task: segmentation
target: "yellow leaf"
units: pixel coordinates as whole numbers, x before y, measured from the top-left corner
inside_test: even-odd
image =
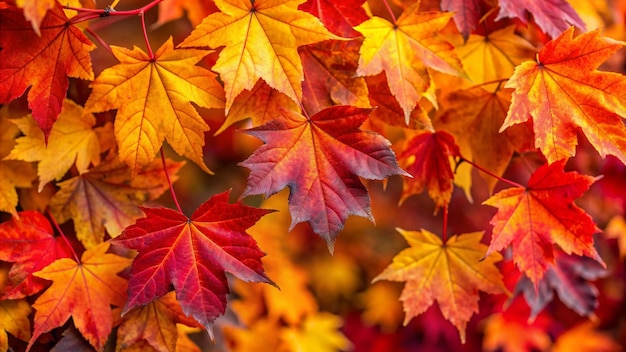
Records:
[[[279,351],[284,352],[334,352],[338,350],[344,351],[351,349],[352,344],[339,330],[342,325],[341,317],[329,313],[319,312],[319,313],[308,316],[299,327],[286,327],[279,333],[283,342]]]
[[[387,76],[390,90],[401,106],[407,123],[420,98],[424,96],[436,105],[432,80],[427,68],[431,68],[446,73],[454,75],[465,75],[461,63],[454,52],[454,47],[440,37],[438,33],[448,22],[452,17],[453,13],[429,12],[418,12],[419,2],[408,9],[400,16],[395,24],[379,17],[373,17],[354,28],[363,34],[365,38],[361,47],[357,76],[375,75],[384,70]]]
[[[501,274],[495,263],[503,259],[498,252],[485,257],[487,246],[479,242],[484,233],[476,232],[450,237],[444,244],[438,236],[425,230],[419,231],[398,230],[411,246],[395,256],[393,262],[373,280],[407,281],[400,298],[403,302],[406,314],[405,325],[414,317],[424,312],[437,300],[443,316],[459,329],[461,339],[464,343],[466,325],[472,315],[478,311],[479,290],[493,294],[506,293]]]
[[[606,228],[605,231],[607,238],[612,238],[617,239],[618,243],[619,251],[621,259],[626,257],[626,222],[623,217],[618,215],[612,218]]]
[[[30,337],[30,322],[27,316],[31,313],[31,308],[29,304],[24,298],[20,300],[4,300],[0,301],[0,351],[7,351],[9,347],[8,342],[7,332],[20,340],[27,341]]]
[[[210,52],[205,50],[189,49],[174,49],[171,36],[152,57],[136,47],[133,50],[112,46],[113,53],[121,63],[103,71],[90,86],[93,90],[85,106],[87,112],[100,112],[118,109],[114,127],[120,159],[128,164],[133,173],[150,164],[161,147],[165,138],[177,153],[191,159],[205,171],[210,173],[203,160],[204,133],[210,128],[191,104],[191,101],[205,108],[223,108],[223,92],[213,73],[207,69],[194,65]]]
[[[228,113],[236,97],[244,90],[251,90],[260,78],[274,88],[288,96],[296,102],[300,102],[302,97],[303,66],[297,50],[299,46],[310,44],[325,40],[338,38],[329,32],[317,18],[310,14],[296,9],[305,0],[288,0],[284,1],[270,0],[216,0],[215,4],[222,11],[208,16],[203,21],[180,46],[185,47],[209,47],[214,49],[224,46],[213,69],[219,73],[224,85],[226,96],[226,112]]]
[[[618,344],[608,335],[600,332],[596,330],[592,322],[585,322],[570,329],[563,334],[559,336],[552,348],[550,352],[567,352],[571,351],[582,352],[617,352],[622,350]]]

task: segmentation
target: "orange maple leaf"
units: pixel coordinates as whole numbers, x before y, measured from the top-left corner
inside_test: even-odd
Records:
[[[203,21],[180,46],[185,47],[208,47],[216,49],[224,46],[213,69],[219,73],[224,85],[226,96],[226,112],[228,113],[234,100],[244,89],[251,90],[260,77],[273,88],[287,95],[296,102],[300,102],[302,97],[303,66],[297,51],[298,46],[310,44],[329,39],[340,39],[328,31],[317,18],[306,12],[297,10],[298,5],[305,0],[274,1],[270,0],[216,0],[215,4],[222,11],[208,16]]]
[[[30,349],[37,338],[46,332],[63,325],[71,316],[76,327],[89,343],[99,351],[103,348],[112,329],[113,317],[111,306],[122,306],[126,300],[126,281],[116,274],[130,266],[131,260],[114,254],[106,253],[109,248],[110,243],[103,243],[98,246],[84,252],[79,262],[68,258],[58,259],[34,275],[38,277],[53,281],[52,285],[34,302],[33,307],[36,311],[34,319],[35,328],[27,349]]]
[[[390,265],[373,280],[407,281],[400,298],[403,302],[406,315],[404,322],[405,326],[414,317],[425,312],[436,300],[444,317],[450,321],[458,330],[462,341],[464,342],[466,325],[472,315],[478,311],[479,290],[492,294],[508,293],[502,280],[502,275],[495,264],[503,258],[499,253],[484,255],[487,246],[480,243],[483,233],[477,232],[451,236],[444,244],[438,236],[425,230],[417,231],[408,231],[397,229],[407,241],[410,247],[397,254]]]
[[[4,300],[0,301],[0,351],[9,351],[8,339],[7,332],[21,340],[26,341],[30,338],[30,321],[27,316],[31,313],[31,308],[28,302],[24,299],[18,300]]]
[[[134,174],[139,169],[150,164],[165,138],[178,154],[188,157],[206,171],[210,172],[203,160],[204,133],[210,128],[191,104],[191,101],[205,108],[223,108],[223,91],[212,72],[195,64],[208,54],[207,50],[189,49],[174,49],[171,36],[152,57],[136,47],[133,50],[112,46],[113,53],[121,63],[103,71],[90,86],[93,90],[85,105],[85,112],[99,112],[118,109],[114,127],[120,159],[128,164]]]
[[[576,172],[564,172],[565,160],[561,160],[553,164],[540,166],[531,176],[527,186],[505,189],[482,203],[499,209],[491,221],[493,228],[492,238],[487,255],[512,244],[514,263],[536,284],[543,277],[549,263],[554,263],[553,243],[558,245],[567,253],[587,256],[605,265],[593,245],[593,234],[600,231],[595,225],[591,217],[573,203],[575,199],[581,196],[595,180],[593,177],[581,175]]]
[[[372,109],[357,108],[350,106],[334,106],[323,110],[309,118],[294,112],[284,111],[281,118],[246,132],[266,142],[241,164],[251,170],[247,186],[241,197],[257,194],[271,195],[286,187],[290,188],[289,207],[292,218],[291,229],[300,222],[308,222],[314,231],[327,241],[328,248],[332,251],[335,238],[350,214],[373,219],[367,190],[358,178],[381,179],[397,174],[408,175],[398,167],[388,141],[380,135],[360,130],[359,126],[365,121]]]
[[[452,45],[441,38],[438,33],[449,21],[453,14],[437,12],[418,12],[419,2],[406,10],[395,23],[391,23],[379,17],[373,17],[354,28],[363,34],[365,38],[360,50],[360,56],[357,74],[361,76],[368,75],[374,75],[384,70],[387,76],[390,89],[402,108],[407,123],[420,98],[424,96],[436,105],[434,90],[430,89],[432,85],[432,79],[427,68],[432,68],[442,72],[454,75],[464,75],[464,71]]]
[[[0,11],[0,72],[0,104],[9,102],[22,95],[29,86],[28,101],[34,118],[47,137],[61,110],[69,83],[69,77],[92,80],[94,76],[89,52],[96,48],[80,30],[71,24],[62,10],[62,6],[58,4],[48,12],[41,25],[41,37],[33,32],[19,9],[11,8]]]
[[[600,72],[595,69],[616,51],[624,46],[624,43],[600,36],[599,29],[573,38],[574,29],[570,28],[557,38],[547,43],[538,54],[536,62],[527,61],[517,67],[514,74],[506,84],[506,88],[515,88],[510,109],[500,131],[503,131],[512,125],[524,122],[532,117],[535,134],[535,146],[541,150],[550,163],[575,155],[577,140],[576,132],[578,127],[603,158],[608,154],[615,156],[626,164],[626,128],[621,118],[626,117],[626,100],[623,95],[626,90],[626,80],[622,74],[607,72]]]

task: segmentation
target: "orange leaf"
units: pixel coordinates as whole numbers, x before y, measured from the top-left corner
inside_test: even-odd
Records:
[[[571,351],[584,352],[595,352],[599,351],[606,352],[617,352],[622,351],[622,347],[609,335],[601,332],[597,330],[595,324],[591,322],[584,322],[568,330],[557,338],[553,346],[551,352],[567,352]]]
[[[26,341],[30,338],[30,321],[27,316],[31,313],[31,308],[29,304],[24,298],[20,300],[4,300],[0,301],[0,351],[9,351],[8,339],[7,332],[21,340]]]
[[[401,166],[407,170],[413,177],[404,179],[404,184],[401,202],[411,195],[421,193],[426,187],[430,197],[434,200],[437,208],[447,206],[450,201],[453,189],[454,175],[449,157],[460,157],[460,151],[454,140],[454,137],[447,132],[443,131],[432,132],[426,131],[414,137],[407,142],[405,148],[398,156]]]
[[[526,188],[516,187],[503,190],[485,201],[484,204],[498,208],[498,211],[491,221],[493,228],[492,238],[487,254],[501,250],[512,243],[514,263],[536,284],[542,278],[550,263],[554,262],[553,244],[559,245],[566,253],[588,256],[604,265],[593,245],[593,234],[599,231],[591,217],[572,202],[584,193],[594,181],[593,177],[581,175],[576,172],[564,172],[565,159],[550,165],[543,165],[532,174]]]
[[[453,50],[453,46],[441,38],[438,33],[448,22],[453,15],[449,13],[433,12],[418,12],[419,2],[408,9],[400,16],[395,24],[379,17],[373,17],[354,28],[363,34],[365,38],[361,47],[359,63],[357,74],[361,76],[368,75],[374,75],[384,70],[389,82],[389,87],[394,96],[402,107],[407,125],[411,114],[417,105],[420,98],[424,96],[436,105],[436,100],[431,90],[432,80],[427,68],[432,68],[442,72],[454,75],[464,75],[461,64]]]
[[[83,79],[94,79],[89,53],[95,47],[78,28],[70,24],[59,3],[48,12],[41,25],[41,38],[32,30],[20,10],[13,8],[0,11],[0,72],[0,104],[9,102],[22,95],[29,86],[28,100],[34,119],[47,137],[61,110],[69,82],[68,76]]]
[[[112,329],[113,319],[111,305],[122,306],[126,299],[126,281],[116,274],[130,266],[131,260],[117,255],[106,253],[109,248],[110,243],[104,243],[87,251],[82,254],[80,262],[68,258],[58,259],[34,275],[38,277],[53,281],[52,285],[34,302],[33,307],[36,311],[34,319],[34,331],[28,347],[29,350],[36,339],[46,332],[63,325],[71,316],[76,327],[85,338],[99,351],[103,348]]]
[[[517,319],[511,319],[507,316],[501,313],[495,313],[486,320],[485,327],[485,336],[483,340],[483,351],[492,352],[498,351],[509,352],[548,351],[551,344],[551,340],[544,327],[538,324],[534,324],[530,325]]]
[[[589,141],[598,151],[603,158],[608,154],[615,156],[626,164],[626,129],[620,117],[626,117],[626,100],[623,96],[626,89],[626,80],[622,74],[607,72],[600,72],[595,69],[625,44],[608,38],[601,37],[598,30],[583,34],[573,39],[574,30],[571,28],[545,45],[538,54],[536,62],[528,61],[517,67],[514,74],[506,84],[506,88],[515,88],[510,109],[500,131],[518,123],[522,123],[532,117],[535,134],[535,146],[541,150],[550,163],[575,155],[577,140],[576,131],[580,128]]]
[[[111,160],[96,167],[81,175],[73,177],[58,184],[60,189],[49,202],[49,209],[60,224],[72,219],[77,236],[85,248],[89,249],[102,242],[106,232],[112,237],[116,237],[128,226],[132,224],[143,215],[138,206],[149,200],[153,200],[159,197],[168,187],[161,161],[157,160],[147,167],[141,170],[133,177],[128,167],[118,160]],[[173,182],[177,179],[176,174],[183,164],[167,161],[168,173]]]
[[[296,102],[300,102],[302,97],[303,67],[296,49],[300,46],[310,44],[329,39],[339,39],[326,29],[318,19],[309,13],[297,10],[297,6],[305,0],[274,1],[270,0],[216,0],[215,4],[222,11],[208,16],[203,21],[180,46],[185,47],[208,47],[216,49],[224,46],[213,69],[220,74],[226,93],[226,112],[228,113],[235,99],[244,89],[251,90],[260,78],[264,80],[273,88],[287,95]]]
[[[419,231],[398,230],[411,246],[395,256],[393,262],[373,280],[407,281],[400,298],[403,302],[406,314],[405,325],[414,317],[423,313],[437,300],[442,313],[458,330],[462,341],[464,342],[466,325],[472,315],[478,311],[479,290],[492,294],[506,293],[501,274],[495,263],[503,259],[499,253],[493,253],[487,256],[484,255],[487,246],[480,243],[483,233],[477,232],[450,237],[445,243],[437,236],[425,230]]]
[[[123,350],[127,347],[141,341],[145,341],[153,348],[157,351],[162,352],[175,351],[179,333],[177,327],[177,323],[181,323],[193,326],[198,325],[193,319],[184,315],[180,307],[180,304],[176,301],[175,294],[172,292],[156,300],[155,300],[144,306],[138,307],[132,310],[124,316],[121,324],[118,329],[117,350]]]
[[[6,159],[14,159],[26,161],[39,161],[38,168],[38,174],[40,179],[39,188],[40,193],[46,184],[54,179],[59,180],[64,176],[71,167],[75,165],[79,173],[86,173],[90,165],[97,166],[100,162],[100,147],[97,134],[93,127],[97,121],[92,114],[83,114],[83,108],[69,99],[65,99],[61,112],[50,133],[47,145],[43,134],[30,115],[13,121],[25,135],[16,139],[17,144]]]
[[[203,160],[204,133],[210,128],[191,104],[191,101],[205,108],[223,108],[223,93],[212,72],[195,64],[208,54],[207,50],[187,49],[174,49],[171,36],[152,57],[136,47],[133,50],[112,46],[113,53],[121,63],[105,70],[89,85],[94,89],[85,105],[86,112],[99,112],[118,109],[114,126],[120,159],[129,165],[133,173],[150,164],[166,139],[176,152],[191,159],[205,171],[210,172]]]
[[[325,312],[318,312],[307,316],[299,326],[292,326],[284,328],[280,331],[281,340],[283,340],[283,344],[279,350],[282,352],[294,351],[303,352],[331,352],[351,350],[352,344],[343,334],[340,330],[342,323],[341,317]]]
[[[241,197],[257,194],[271,195],[286,187],[290,187],[289,208],[292,218],[291,229],[300,222],[308,222],[316,233],[326,240],[328,247],[332,251],[334,240],[349,215],[355,215],[372,219],[368,193],[358,176],[369,179],[383,179],[391,175],[406,174],[398,166],[393,153],[389,148],[389,142],[380,135],[360,130],[359,126],[366,120],[370,110],[348,106],[335,106],[326,109],[309,118],[293,112],[284,111],[281,118],[247,132],[265,142],[242,165],[251,169],[247,187]]]

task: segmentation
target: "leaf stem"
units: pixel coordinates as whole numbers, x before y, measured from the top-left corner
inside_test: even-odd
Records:
[[[164,154],[163,148],[161,147],[160,153],[163,166],[163,168],[173,200],[176,206],[178,211],[182,214],[183,214],[183,212],[178,200],[172,184],[171,179],[168,172],[166,161]]]
[[[444,207],[443,217],[442,236],[442,240],[444,244],[447,242],[448,219],[449,212],[448,211],[448,205],[447,205],[445,206]]]
[[[390,15],[392,19],[392,22],[395,26],[397,21],[397,20],[394,13],[393,12],[388,2],[388,0],[384,0],[382,1]]]
[[[145,12],[142,11],[140,14],[142,27],[143,34],[149,56],[151,60],[154,60],[155,58],[148,38],[146,25],[145,20]]]
[[[457,165],[464,161],[468,163],[479,170],[499,180],[515,187],[525,189],[526,187],[516,182],[507,179],[497,175],[486,169],[473,162],[468,159],[461,157],[459,161],[458,160]]]
[[[72,252],[75,260],[78,263],[80,263],[80,260],[76,252],[57,222],[55,218],[49,210],[46,210],[47,214],[49,217],[54,226],[66,244]]]
[[[87,27],[86,30],[89,34],[95,38],[112,56],[113,54],[111,47],[94,31],[91,28]]]

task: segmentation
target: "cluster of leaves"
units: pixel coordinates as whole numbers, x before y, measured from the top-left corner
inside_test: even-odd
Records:
[[[344,0],[158,0],[136,4],[130,0],[98,10],[92,1],[1,0],[0,5],[0,171],[0,350],[48,350],[187,351],[200,350],[186,335],[204,330],[216,341],[206,349],[289,351],[401,350],[418,345],[445,350],[571,350],[583,338],[592,349],[617,350],[624,335],[626,225],[623,180],[626,175],[626,79],[621,73],[597,70],[625,45],[590,27],[604,26],[618,34],[622,8],[564,1],[460,0],[387,1]],[[236,163],[250,171],[233,203],[229,198],[238,181],[217,182],[212,196],[198,192],[197,179],[244,178],[224,165]],[[127,39],[133,47],[110,45],[127,25],[113,20],[139,15],[141,28]],[[194,164],[165,158],[165,141],[174,159],[187,158]],[[190,217],[183,212],[200,198]],[[158,8],[153,27],[146,24]],[[232,130],[246,127],[245,136]]]

